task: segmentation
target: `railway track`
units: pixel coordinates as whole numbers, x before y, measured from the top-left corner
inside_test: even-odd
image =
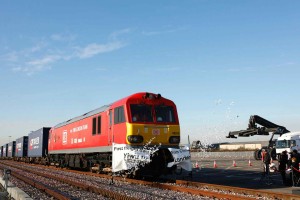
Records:
[[[113,182],[111,176],[100,174],[93,174],[89,172],[83,172],[71,170],[54,168],[55,167],[35,166],[21,163],[25,165],[16,167],[27,171],[33,171],[40,176],[45,176],[52,179],[55,179],[86,191],[90,191],[94,193],[99,194],[110,199],[168,199],[166,195],[162,194],[162,191],[169,191],[177,193],[177,200],[180,197],[187,199],[242,199],[276,199],[289,200],[300,199],[297,195],[286,194],[270,192],[234,187],[225,186],[210,184],[196,182],[177,180],[173,183],[161,183],[141,180],[127,179],[120,177],[113,177]],[[102,185],[92,179],[92,177],[106,180]],[[1,162],[11,167],[15,167],[15,162]],[[89,179],[95,185],[86,184],[82,177]],[[122,186],[121,182],[126,185],[130,185],[134,187],[129,188]],[[151,192],[152,190],[146,188],[156,188],[157,192]],[[77,180],[72,179],[71,176],[77,176],[78,174]],[[65,199],[62,197],[57,197],[57,199]],[[137,196],[132,195],[132,193],[137,193]],[[54,171],[57,173],[50,173],[50,171]],[[40,168],[45,170],[36,170]],[[104,186],[108,186],[106,190]],[[53,192],[48,188],[49,192]],[[12,170],[13,174],[14,176],[14,170]],[[160,192],[160,195],[156,194]],[[145,190],[145,192],[141,191]],[[66,174],[68,175],[61,175]]]
[[[95,193],[100,194],[109,199],[133,200],[138,199],[176,199],[175,196],[182,196],[177,199],[206,199],[199,196],[192,195],[188,194],[181,194],[178,192],[174,192],[171,194],[172,191],[154,189],[154,188],[148,187],[142,185],[134,184],[134,185],[127,182],[115,180],[113,183],[111,180],[106,178],[101,181],[99,177],[87,176],[86,175],[72,172],[68,172],[65,170],[57,170],[51,169],[47,167],[35,166],[31,166],[26,164],[17,166],[12,162],[4,162],[5,166],[12,170],[12,176],[17,169],[27,172],[36,174],[39,176],[45,177],[57,180],[87,191]],[[61,197],[57,199],[77,199],[75,198]],[[96,198],[92,198],[82,198],[85,199],[98,199]]]
[[[5,168],[9,168],[11,171],[11,175],[15,178],[22,181],[27,184],[31,185],[32,187],[37,188],[40,192],[48,194],[46,199],[55,198],[61,200],[79,200],[81,195],[82,196],[92,197],[88,199],[112,199],[109,197],[113,197],[116,199],[123,199],[127,200],[127,198],[119,198],[116,196],[112,196],[113,194],[109,192],[101,196],[94,194],[99,194],[99,192],[86,190],[86,188],[81,187],[81,185],[72,183],[51,175],[46,175],[41,172],[37,171],[37,169],[25,169],[22,167],[11,164],[4,164],[6,165],[1,164],[0,167],[1,169]],[[37,199],[40,194],[36,192],[33,199]]]

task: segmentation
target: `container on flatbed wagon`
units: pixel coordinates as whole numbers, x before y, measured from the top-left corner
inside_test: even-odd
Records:
[[[24,136],[22,137],[17,139],[16,142],[16,148],[15,157],[19,157],[17,158],[23,157],[27,157],[28,151],[28,136]]]
[[[7,157],[12,158],[15,156],[15,149],[16,143],[17,142],[13,141],[9,143],[8,144],[7,153]]]
[[[45,157],[48,153],[48,139],[50,127],[44,127],[36,131],[34,131],[28,134],[28,157]]]
[[[2,157],[5,157],[3,158],[7,157],[7,154],[8,144],[6,144],[2,146]]]

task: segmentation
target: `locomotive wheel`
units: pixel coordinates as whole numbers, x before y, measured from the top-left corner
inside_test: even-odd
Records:
[[[257,154],[258,150],[257,149],[255,150],[253,155],[255,160],[258,160],[258,155]]]
[[[134,170],[132,174],[133,178],[136,179],[141,179],[141,177],[140,170]]]
[[[182,167],[177,167],[176,165],[176,169],[174,171],[176,175],[181,175],[182,173],[182,169],[183,171]]]
[[[256,160],[260,160],[261,158],[261,149],[258,149],[254,151],[254,157]]]
[[[259,161],[260,160],[262,159],[261,152],[263,151],[261,150],[262,149],[258,150],[258,155],[257,153],[258,157],[257,155]]]

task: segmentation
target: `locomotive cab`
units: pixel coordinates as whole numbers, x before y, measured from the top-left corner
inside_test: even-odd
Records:
[[[156,177],[162,174],[170,173],[175,168],[168,168],[167,165],[174,160],[174,159],[168,148],[172,147],[179,148],[180,138],[180,129],[176,106],[172,101],[164,98],[160,94],[140,93],[129,97],[126,103],[128,114],[127,131],[126,144],[134,146],[139,146],[139,148],[154,147],[158,149],[156,152],[151,155],[151,162],[145,165],[137,171],[144,176],[152,176]]]
[[[133,144],[144,145],[150,142],[150,145],[173,146],[178,146],[180,141],[180,135],[179,122],[177,114],[176,106],[173,102],[158,95],[146,93],[145,95],[134,96],[128,99],[127,103],[128,113],[127,135],[126,142],[129,144]]]

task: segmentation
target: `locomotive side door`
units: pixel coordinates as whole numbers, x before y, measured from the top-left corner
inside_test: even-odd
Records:
[[[113,139],[113,114],[112,109],[109,109],[109,110],[108,116],[109,115],[108,119],[109,117],[108,122],[108,145],[112,145]]]

